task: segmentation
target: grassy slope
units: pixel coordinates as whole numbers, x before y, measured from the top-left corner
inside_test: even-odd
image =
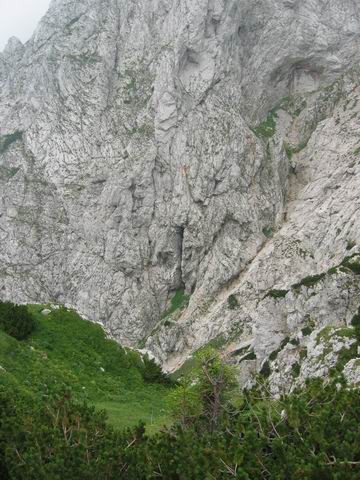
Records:
[[[46,395],[48,391],[60,388],[64,384],[71,388],[74,396],[80,400],[85,398],[99,408],[107,410],[110,422],[117,427],[131,426],[142,420],[148,423],[148,431],[154,431],[168,420],[167,396],[169,390],[162,385],[145,383],[141,375],[142,363],[140,356],[136,353],[122,348],[116,342],[106,339],[102,327],[81,319],[76,313],[63,309],[52,312],[47,318],[41,315],[42,306],[28,306],[36,318],[37,326],[36,331],[28,340],[20,342],[0,331],[0,364],[7,372],[0,371],[0,382],[3,375],[12,377],[34,395]]]

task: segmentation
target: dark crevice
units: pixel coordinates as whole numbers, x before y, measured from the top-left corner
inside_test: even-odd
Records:
[[[177,273],[177,288],[185,288],[185,284],[183,280],[182,263],[183,255],[183,251],[184,235],[185,227],[183,226],[177,226],[175,227],[176,235],[176,253],[177,251],[176,257],[178,262]]]

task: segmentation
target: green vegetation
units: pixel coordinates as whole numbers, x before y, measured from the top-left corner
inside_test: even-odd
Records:
[[[295,96],[293,97],[286,97],[282,98],[275,108],[277,109],[275,110],[279,110],[281,109],[285,111],[293,117],[298,117],[305,108],[306,108],[307,104],[306,100],[300,97]]]
[[[167,386],[169,380],[155,363],[147,358],[143,358],[136,352],[122,348],[116,342],[106,339],[104,332],[100,326],[81,319],[75,312],[62,308],[45,317],[40,313],[44,306],[27,306],[35,325],[35,330],[30,329],[32,334],[25,340],[18,341],[0,330],[0,365],[5,369],[7,377],[38,401],[43,398],[65,389],[71,392],[75,401],[87,400],[91,405],[108,410],[110,420],[114,425],[123,427],[136,424],[141,419],[150,423],[153,430],[167,421],[168,415],[167,397],[169,390]],[[21,337],[24,338],[23,332],[29,335],[29,330],[24,331],[21,326]],[[21,308],[22,316],[27,307],[17,307],[15,311]],[[0,372],[0,385],[5,377]]]
[[[5,135],[1,137],[0,138],[0,154],[1,154],[5,153],[12,144],[19,140],[22,140],[23,136],[23,132],[21,131],[16,131],[12,134]]]
[[[296,362],[292,365],[291,369],[292,367],[292,374],[294,378],[295,378],[299,377],[301,368],[299,363],[297,362]]]
[[[239,305],[238,301],[235,295],[231,294],[228,298],[228,308],[232,310],[237,308]]]
[[[352,241],[348,241],[347,243],[346,250],[350,250],[356,246],[356,242]]]
[[[105,422],[105,415],[85,403],[80,403],[65,389],[36,400],[11,375],[0,373],[0,475],[2,480],[92,480],[98,478],[104,480],[149,480],[154,479],[172,480],[281,479],[302,480],[321,479],[358,480],[360,473],[360,390],[338,385],[338,380],[323,384],[319,379],[308,382],[305,388],[273,400],[261,387],[241,393],[235,385],[233,368],[223,363],[219,354],[212,349],[206,349],[197,355],[193,372],[171,392],[172,424],[158,433],[148,436],[142,424],[123,431],[115,430]],[[296,376],[299,368],[294,366],[293,372]]]
[[[338,357],[337,361],[336,366],[331,373],[334,377],[343,371],[346,364],[351,360],[357,357],[358,342],[351,344],[350,348],[344,348],[339,352],[338,353]]]
[[[255,360],[257,359],[256,355],[254,351],[252,351],[250,352],[241,359],[241,361],[250,360]]]
[[[357,327],[355,328],[360,328],[360,305],[357,312],[355,315],[354,315],[351,321],[352,326]]]
[[[313,329],[311,326],[307,326],[301,329],[301,331],[303,335],[304,336],[308,336],[312,333]]]
[[[268,378],[269,377],[271,373],[271,369],[270,365],[268,361],[265,361],[262,366],[261,370],[260,371],[260,375],[264,377],[264,378]]]
[[[33,317],[28,311],[27,307],[23,306],[15,305],[9,302],[0,302],[0,330],[17,339],[22,340],[28,337],[35,329],[35,322]]]
[[[320,274],[306,277],[299,282],[291,286],[295,289],[302,287],[300,286],[306,286],[304,287],[310,288],[314,286],[318,283],[325,278],[326,274],[322,273]]]
[[[290,337],[286,336],[282,341],[278,349],[274,350],[271,354],[270,353],[269,360],[274,361],[277,357],[278,355],[290,341]]]
[[[282,290],[272,289],[266,294],[265,298],[269,297],[277,299],[280,298],[284,298],[289,291],[290,290]]]
[[[265,120],[256,127],[253,130],[256,136],[260,137],[261,138],[270,138],[275,134],[276,128],[276,121],[275,119],[277,118],[276,109],[272,109],[268,114],[266,120]]]
[[[290,145],[286,143],[284,143],[284,148],[287,156],[290,161],[295,153],[296,154],[305,149],[308,143],[308,141],[303,141],[305,142],[301,142],[299,145],[295,146]]]
[[[357,254],[355,254],[351,256],[345,257],[341,264],[344,267],[349,269],[354,273],[356,274],[360,274],[360,255],[356,253]]]
[[[186,294],[185,294],[185,289],[181,288],[177,290],[171,300],[171,304],[170,308],[163,313],[162,318],[164,318],[171,315],[172,314],[176,311],[180,309],[180,310],[186,308],[189,302],[190,296]]]
[[[15,176],[17,172],[18,172],[20,168],[18,167],[7,167],[3,165],[0,165],[0,178],[3,179],[9,179]]]
[[[306,359],[308,355],[307,349],[308,348],[304,346],[304,347],[301,348],[299,356],[300,356],[300,360],[302,361]]]
[[[306,100],[302,99],[298,97],[283,97],[268,114],[265,120],[252,130],[259,138],[269,139],[275,134],[276,128],[277,111],[284,110],[293,117],[298,117],[302,111],[306,108],[307,104]]]
[[[263,234],[268,238],[272,238],[274,234],[274,232],[273,228],[269,226],[265,226],[262,230]]]

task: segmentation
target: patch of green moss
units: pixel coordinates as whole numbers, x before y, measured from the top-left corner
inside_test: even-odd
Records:
[[[225,335],[219,335],[210,341],[207,345],[213,347],[213,348],[218,350],[222,348],[227,342],[227,339],[223,336]]]
[[[333,275],[338,273],[337,267],[334,267],[330,268],[327,272],[328,274]]]
[[[281,109],[285,111],[290,115],[293,117],[298,117],[301,113],[307,106],[307,104],[306,100],[299,97],[284,97],[284,98],[280,100],[280,101],[275,108],[275,110],[279,110]]]
[[[237,308],[239,305],[238,301],[235,295],[231,294],[228,298],[227,303],[228,301],[228,308],[232,310]]]
[[[256,127],[253,130],[256,136],[260,138],[270,138],[275,134],[276,128],[276,121],[277,115],[274,109],[268,113],[267,118]]]
[[[307,326],[305,327],[300,331],[302,332],[303,336],[308,336],[312,333],[313,329],[311,326]]]
[[[295,378],[299,377],[301,368],[299,363],[297,362],[292,365],[292,376]]]
[[[293,285],[292,288],[299,288],[302,286],[309,288],[314,286],[322,280],[323,280],[326,274],[324,273],[322,273],[320,274],[306,277],[299,282]]]
[[[5,153],[12,144],[19,140],[22,140],[23,136],[23,131],[16,131],[12,134],[5,135],[1,137],[0,138],[0,154],[1,154]]]
[[[296,154],[303,150],[307,146],[308,142],[309,141],[303,141],[305,142],[301,142],[299,145],[295,146],[289,145],[291,144],[284,143],[284,149],[289,160],[291,160],[294,154]]]
[[[305,347],[301,349],[299,354],[301,362],[302,361],[306,359],[308,354],[307,349],[306,347]]]
[[[282,341],[279,347],[269,355],[269,360],[274,361],[277,357],[281,350],[289,343],[290,339],[290,337],[286,336]]]
[[[274,232],[273,228],[269,226],[265,226],[262,230],[263,234],[268,238],[272,238],[274,234]]]
[[[323,341],[328,342],[331,336],[331,333],[334,327],[328,326],[324,328],[317,334],[316,340],[317,346],[321,342]]]
[[[355,343],[350,346],[350,348],[344,348],[338,353],[338,357],[335,369],[336,369],[337,372],[341,373],[344,369],[345,365],[351,360],[358,357],[358,353],[357,351],[358,345],[359,344]]]
[[[15,176],[18,171],[19,171],[20,167],[7,167],[2,165],[1,167],[0,165],[0,178],[3,179],[9,179]]]
[[[344,267],[349,269],[356,274],[360,274],[360,255],[358,254],[354,254],[354,255],[346,257],[344,259],[341,264]]]
[[[178,289],[177,289],[172,299],[171,300],[171,304],[170,308],[163,313],[162,318],[164,318],[170,315],[176,311],[176,310],[185,308],[188,305],[190,297],[189,295],[185,294],[185,290],[182,288]]]
[[[328,326],[324,328],[318,333],[316,340],[317,344],[321,342],[325,343],[325,344],[329,343],[331,338],[336,336],[337,337],[350,338],[354,338],[356,337],[356,333],[354,328],[345,327],[341,328],[338,328],[334,329],[334,327]]]
[[[284,298],[289,291],[290,290],[282,290],[272,289],[266,294],[265,298],[269,297],[277,299],[280,298]]]

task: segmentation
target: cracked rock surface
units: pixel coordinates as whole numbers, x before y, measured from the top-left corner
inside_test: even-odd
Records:
[[[21,302],[52,302],[70,304],[89,318],[102,323],[109,333],[122,343],[147,349],[171,371],[179,367],[189,355],[209,342],[220,338],[230,352],[247,343],[256,355],[256,370],[284,338],[304,325],[311,313],[321,327],[348,321],[360,302],[359,283],[356,274],[343,272],[322,280],[323,288],[308,299],[308,287],[290,288],[308,276],[319,275],[341,264],[344,258],[360,251],[360,171],[359,116],[360,4],[354,0],[137,0],[54,0],[30,41],[23,45],[13,37],[0,55],[0,298]],[[184,290],[189,297],[183,308],[165,317],[175,292]],[[281,299],[265,295],[274,291],[288,291]]]

